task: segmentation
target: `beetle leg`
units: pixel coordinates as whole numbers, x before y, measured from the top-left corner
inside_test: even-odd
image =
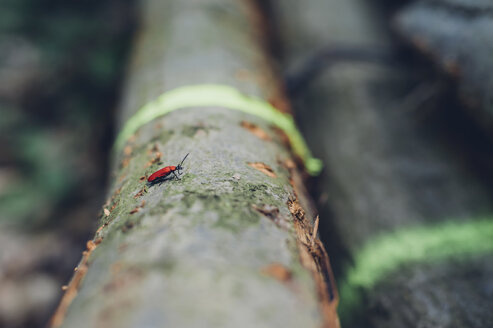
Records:
[[[176,175],[175,171],[172,172],[173,174],[177,179],[181,180],[177,174]]]

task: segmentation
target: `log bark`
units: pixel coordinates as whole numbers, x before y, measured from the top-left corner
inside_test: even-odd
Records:
[[[493,87],[493,78],[490,73],[493,69],[493,61],[490,56],[493,51],[493,16],[493,5],[490,1],[438,0],[429,0],[425,1],[416,1],[399,12],[395,20],[395,25],[401,36],[407,40],[413,45],[424,55],[428,57],[444,72],[458,82],[459,88],[459,94],[468,111],[492,138],[493,136],[493,96],[491,91]]]
[[[285,144],[283,134],[258,117],[220,107],[179,109],[144,126],[131,137],[122,154],[116,155],[110,197],[104,207],[99,227],[93,240],[89,241],[82,259],[52,320],[52,326],[80,327],[338,327],[335,311],[336,297],[327,256],[313,226],[315,212],[303,185],[302,171],[295,165],[296,160]],[[210,83],[225,84],[289,110],[264,47],[261,33],[262,15],[250,1],[203,0],[150,0],[144,2],[142,23],[136,41],[120,111],[120,125],[124,124],[138,109],[164,92],[183,85]],[[144,178],[161,167],[176,164],[189,152],[181,180],[174,179],[146,188]]]
[[[412,227],[450,221],[470,222],[478,217],[491,214],[491,178],[472,160],[475,147],[487,155],[492,147],[480,137],[472,137],[475,128],[454,103],[434,96],[433,84],[415,77],[420,67],[404,61],[401,66],[377,65],[370,63],[338,60],[327,65],[328,69],[296,99],[297,112],[314,151],[326,163],[326,175],[321,194],[324,216],[332,215],[332,220],[322,221],[321,229],[328,241],[328,249],[339,277],[343,281],[363,246],[379,235]],[[348,304],[347,295],[341,290],[342,327],[490,327],[492,323],[492,256],[484,254],[470,257],[413,263],[401,266],[386,275],[374,286],[360,290],[362,294],[358,304]],[[392,50],[394,44],[385,24],[387,20],[366,0],[330,1],[312,0],[308,1],[274,1],[282,43],[285,47],[285,66],[296,69],[307,53],[305,49],[337,49],[340,45],[363,49],[383,47]],[[479,159],[485,164],[487,156]]]

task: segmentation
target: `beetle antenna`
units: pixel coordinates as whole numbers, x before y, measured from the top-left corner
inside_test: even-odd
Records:
[[[183,163],[190,153],[187,153],[178,166],[179,167],[181,167]]]

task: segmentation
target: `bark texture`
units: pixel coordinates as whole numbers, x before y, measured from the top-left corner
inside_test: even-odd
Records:
[[[329,251],[339,272],[342,265],[351,261],[365,243],[382,233],[449,220],[466,221],[491,213],[491,193],[487,186],[489,182],[471,159],[471,153],[481,148],[484,154],[491,151],[491,146],[483,141],[468,143],[470,122],[462,117],[456,106],[433,97],[432,83],[420,82],[416,67],[405,61],[401,67],[340,60],[325,66],[331,67],[295,101],[303,115],[300,120],[315,153],[325,161],[327,174],[321,199],[326,202],[324,214],[331,213],[334,218],[320,228],[329,240]],[[341,292],[342,326],[357,327],[491,327],[493,320],[490,310],[493,306],[491,256],[484,255],[460,260],[448,260],[432,263],[411,263],[386,276],[374,287],[362,291],[360,308],[345,307],[345,295]],[[285,47],[285,61],[287,66],[296,68],[306,54],[302,48],[317,50],[323,47],[335,49],[342,44],[362,49],[383,47],[392,50],[393,44],[385,26],[386,18],[379,15],[368,1],[361,0],[333,1],[310,0],[302,3],[295,1],[275,1],[279,27]],[[334,236],[338,236],[339,244],[333,246]],[[339,277],[344,280],[344,271]]]
[[[104,207],[100,226],[94,239],[88,242],[87,249],[52,321],[53,326],[80,327],[338,327],[335,311],[336,296],[325,250],[318,238],[312,239],[315,213],[303,187],[300,173],[281,133],[259,118],[228,109],[211,107],[181,109],[145,125],[131,138],[122,154],[116,157],[111,195]],[[182,85],[212,83],[231,85],[246,93],[272,102],[288,110],[268,58],[263,49],[260,31],[262,18],[249,1],[204,0],[150,0],[144,2],[142,26],[138,34],[122,102],[120,119],[122,124],[142,106],[166,91]],[[189,152],[182,177],[145,189],[145,177],[162,166],[177,164]]]

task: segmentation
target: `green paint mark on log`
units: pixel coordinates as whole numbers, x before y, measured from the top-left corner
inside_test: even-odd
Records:
[[[484,219],[472,220],[468,222],[446,222],[438,225],[408,228],[380,236],[370,241],[355,255],[354,266],[349,269],[345,280],[340,287],[341,302],[340,309],[342,316],[350,313],[361,304],[361,291],[372,288],[383,279],[386,275],[407,264],[432,261],[437,261],[451,258],[458,259],[468,256],[493,253],[493,218]]]
[[[205,84],[180,87],[164,93],[155,100],[148,103],[138,110],[138,112],[128,120],[119,134],[115,142],[115,151],[121,151],[129,137],[144,125],[159,117],[176,110],[185,108],[217,106],[240,111],[260,117],[283,130],[288,137],[295,154],[301,157],[308,172],[313,175],[318,175],[322,168],[322,163],[319,159],[313,158],[311,153],[295,123],[291,115],[279,111],[267,102],[257,98],[246,96],[233,87],[222,85]]]

